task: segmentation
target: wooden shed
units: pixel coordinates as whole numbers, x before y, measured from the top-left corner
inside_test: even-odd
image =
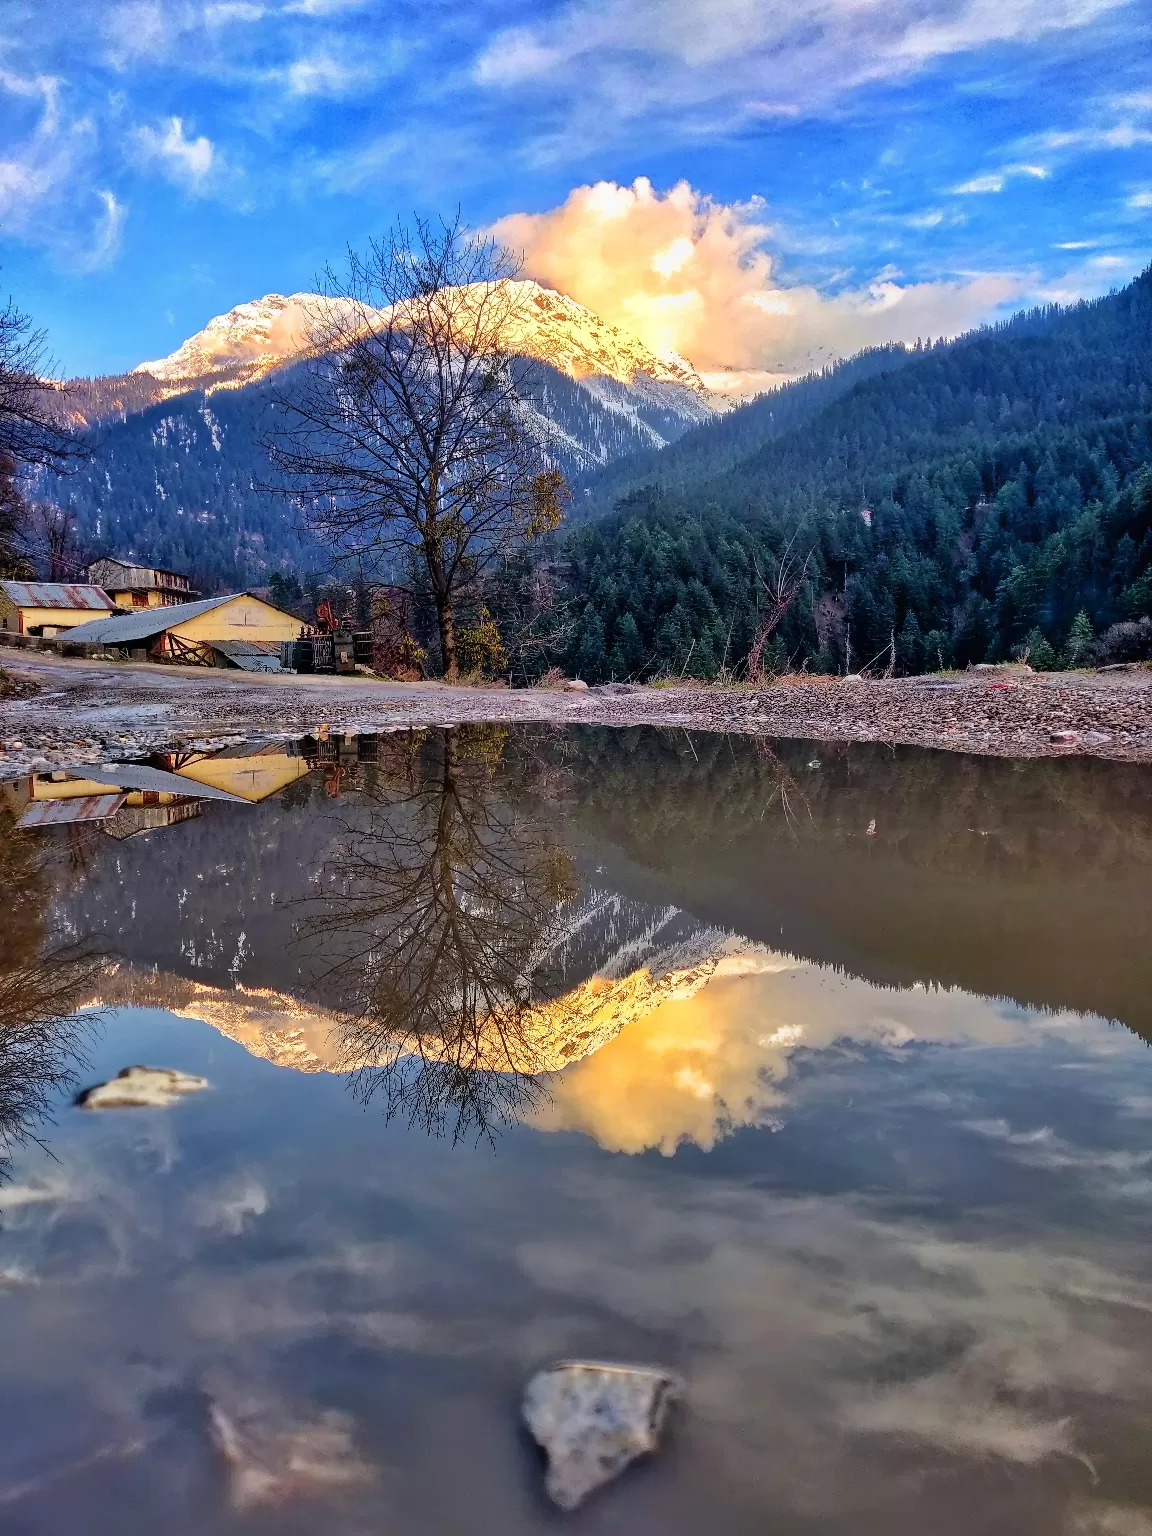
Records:
[[[244,642],[255,648],[277,648],[282,641],[293,639],[301,632],[300,619],[249,593],[239,593],[187,603],[139,610],[132,613],[83,625],[69,636],[70,641],[184,664],[225,667],[238,665],[227,653],[230,643]]]
[[[88,584],[11,581],[0,581],[0,631],[24,635],[53,636],[63,631],[86,625],[99,617],[117,613],[118,608],[101,587]]]

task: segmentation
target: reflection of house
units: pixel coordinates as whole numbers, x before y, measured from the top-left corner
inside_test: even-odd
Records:
[[[3,785],[4,798],[24,829],[83,824],[97,824],[118,839],[170,826],[199,815],[204,798],[239,803],[240,798],[218,787],[193,787],[174,774],[142,764],[124,764],[85,768],[74,774],[62,769],[33,773]]]
[[[62,631],[86,625],[99,617],[117,613],[116,605],[99,586],[86,584],[3,581],[0,585],[0,631],[26,635],[54,636]]]
[[[274,647],[299,635],[301,620],[246,592],[175,605],[144,609],[118,617],[103,619],[80,627],[70,638],[79,644],[92,645],[191,665],[232,666],[240,664],[226,653],[232,647],[242,653],[248,647]]]
[[[104,589],[118,606],[129,609],[181,604],[200,596],[191,586],[188,578],[175,572],[110,558],[101,558],[88,567],[88,580]]]
[[[193,781],[198,784],[228,791],[251,803],[260,802],[308,774],[309,764],[302,756],[288,755],[279,744],[254,752],[250,746],[228,749],[221,753],[191,759],[171,757],[168,764],[179,777]]]

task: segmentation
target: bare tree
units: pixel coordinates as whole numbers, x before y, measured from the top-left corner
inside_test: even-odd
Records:
[[[30,509],[20,482],[21,473],[30,468],[64,468],[70,460],[81,455],[82,449],[67,420],[63,390],[46,377],[50,369],[44,337],[10,299],[0,311],[0,575],[25,579],[34,573],[28,545]]]
[[[341,838],[324,873],[324,896],[308,903],[300,941],[318,946],[326,964],[315,985],[343,1014],[339,1066],[352,1073],[362,1099],[381,1098],[388,1116],[400,1116],[434,1134],[491,1138],[500,1124],[513,1122],[537,1100],[550,1059],[538,1007],[545,998],[560,1011],[550,946],[563,904],[576,893],[570,858],[517,804],[523,795],[498,777],[505,736],[501,727],[474,725],[433,733],[420,754],[408,756],[402,739],[390,774],[382,764],[370,817]]]
[[[763,674],[763,654],[768,641],[781,623],[803,587],[815,549],[810,548],[802,563],[793,552],[793,547],[800,531],[797,527],[779,556],[774,559],[771,574],[766,579],[757,568],[756,574],[763,594],[763,602],[756,635],[748,657],[746,675],[750,682],[759,682]]]
[[[44,333],[34,328],[30,319],[9,300],[0,313],[0,454],[21,465],[59,468],[82,451],[67,421],[62,388],[47,377],[50,369]]]
[[[519,543],[558,527],[567,493],[563,475],[549,461],[531,428],[510,345],[521,298],[515,260],[491,239],[466,231],[458,217],[450,224],[399,226],[361,256],[349,251],[346,272],[338,278],[329,269],[309,318],[308,358],[299,377],[278,397],[279,424],[270,432],[266,447],[288,493],[302,500],[310,526],[338,559],[357,559],[394,581],[404,575],[435,605],[444,674],[457,676],[456,612],[487,570]]]
[[[38,571],[50,582],[72,582],[84,577],[89,557],[78,535],[75,514],[51,502],[42,500],[31,504],[26,511],[24,541],[26,549]]]
[[[34,576],[34,568],[27,549],[28,520],[29,508],[18,482],[16,461],[9,455],[0,453],[0,579],[26,580]]]

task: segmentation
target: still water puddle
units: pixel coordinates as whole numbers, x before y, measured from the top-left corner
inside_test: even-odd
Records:
[[[906,751],[637,732],[470,729],[252,744],[26,780],[0,787],[0,852],[7,898],[0,949],[0,1122],[10,1153],[0,1197],[0,1529],[19,1533],[530,1532],[568,1521],[590,1532],[994,1532],[1150,1536],[1152,1104],[1151,807],[1146,770],[1079,760],[1015,763]],[[684,1376],[689,1394],[661,1452],[565,1518],[546,1504],[536,1454],[516,1426],[520,1389],[540,1364],[570,1356],[659,1362]],[[139,1062],[208,1080],[162,1107],[74,1108],[73,1094]]]

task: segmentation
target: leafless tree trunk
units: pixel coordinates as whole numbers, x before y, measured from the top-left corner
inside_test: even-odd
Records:
[[[764,601],[756,636],[749,654],[746,670],[748,680],[755,683],[761,681],[763,670],[763,653],[768,641],[779,626],[802,589],[814,551],[810,549],[801,564],[793,553],[793,548],[799,529],[789,540],[782,553],[774,562],[774,568],[767,580],[757,569],[757,577],[763,593]]]
[[[435,606],[444,673],[455,677],[457,610],[488,569],[518,543],[558,527],[567,493],[563,477],[550,463],[529,424],[510,347],[511,326],[523,301],[514,260],[490,239],[466,232],[458,216],[452,224],[400,226],[361,256],[350,252],[343,277],[328,272],[309,318],[308,361],[278,397],[279,418],[265,445],[286,492],[302,500],[309,524],[339,559],[355,558],[393,582],[412,570],[414,583]]]

